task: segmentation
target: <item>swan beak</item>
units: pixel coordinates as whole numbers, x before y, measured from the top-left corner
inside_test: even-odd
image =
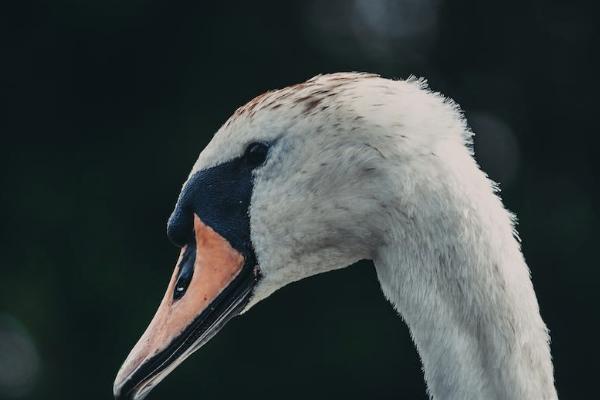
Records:
[[[121,367],[114,382],[114,399],[126,399],[137,400],[145,398],[149,391],[190,355],[215,335],[228,320],[239,314],[248,301],[257,278],[254,272],[254,268],[239,251],[235,250],[225,238],[203,222],[198,216],[194,214],[194,230],[195,242],[183,247],[178,261],[163,299],[153,319]]]

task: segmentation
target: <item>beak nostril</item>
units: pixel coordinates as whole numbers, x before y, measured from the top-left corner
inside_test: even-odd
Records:
[[[196,256],[196,246],[195,241],[185,246],[184,254],[179,265],[179,272],[177,280],[175,286],[173,294],[173,299],[178,300],[183,297],[192,279],[194,272],[194,267]]]

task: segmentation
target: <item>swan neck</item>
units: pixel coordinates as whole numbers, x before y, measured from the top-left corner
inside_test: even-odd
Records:
[[[488,188],[489,193],[484,191],[476,205],[468,200],[468,190],[461,192],[460,198],[452,198],[452,193],[445,193],[446,206],[438,208],[443,211],[412,211],[404,204],[402,213],[398,212],[392,220],[388,242],[378,253],[374,260],[383,292],[406,321],[423,363],[425,378],[431,398],[438,400],[451,399],[557,399],[554,385],[548,333],[540,314],[528,269],[513,231],[512,218],[502,205],[499,198]]]

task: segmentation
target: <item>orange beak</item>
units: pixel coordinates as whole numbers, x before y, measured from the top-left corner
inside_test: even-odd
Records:
[[[244,256],[232,247],[228,241],[194,214],[194,231],[195,243],[184,246],[160,306],[145,332],[132,350],[119,371],[114,384],[114,394],[116,399],[143,399],[151,389],[192,353],[214,336],[227,321],[238,314],[248,301],[257,278],[253,270],[255,266],[249,264]]]

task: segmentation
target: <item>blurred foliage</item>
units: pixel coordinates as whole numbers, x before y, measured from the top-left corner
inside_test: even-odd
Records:
[[[543,316],[551,330],[558,391],[562,398],[585,398],[594,393],[598,315],[597,207],[599,190],[597,152],[598,30],[592,2],[504,1],[299,1],[255,2],[93,1],[56,0],[52,2],[13,1],[4,12],[2,79],[5,117],[0,120],[2,140],[0,163],[0,311],[3,315],[0,338],[11,338],[22,348],[36,351],[24,386],[15,392],[0,378],[0,398],[49,399],[108,399],[118,367],[149,321],[161,297],[178,253],[165,237],[165,223],[189,169],[214,132],[235,108],[263,91],[299,82],[319,73],[354,70],[377,72],[389,77],[425,76],[433,87],[461,103],[475,131],[479,163],[500,183],[506,205],[518,214],[525,256],[529,261]],[[150,398],[209,398],[426,398],[419,361],[406,327],[381,295],[372,265],[364,261],[348,269],[315,277],[287,287],[226,327],[223,332],[164,381]],[[0,367],[13,364],[8,355],[0,353]]]

